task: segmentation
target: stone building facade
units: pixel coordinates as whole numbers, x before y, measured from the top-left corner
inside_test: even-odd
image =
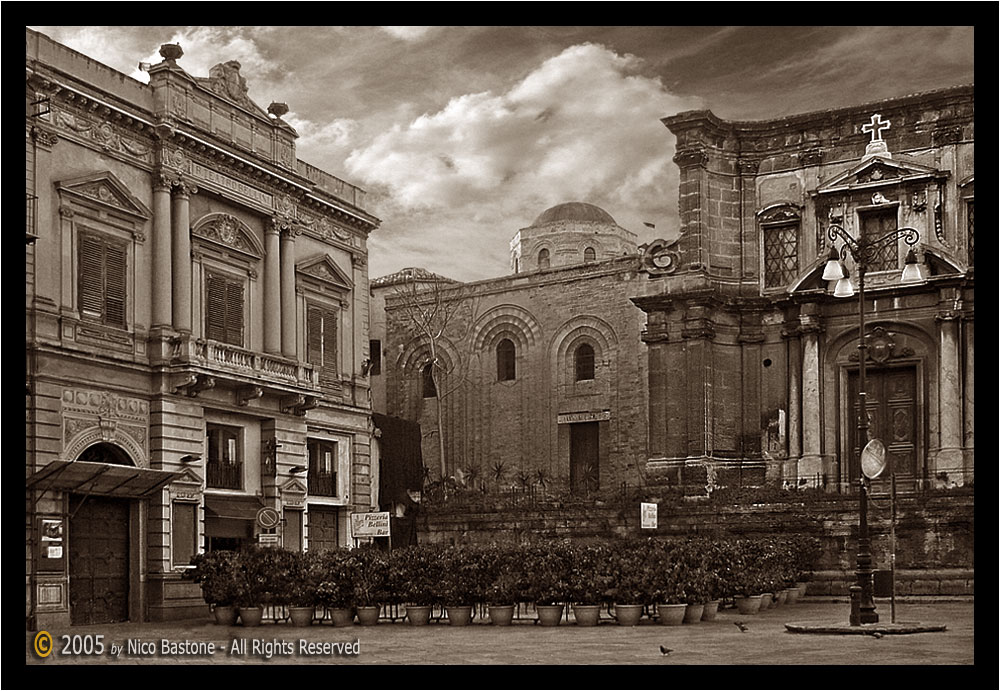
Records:
[[[519,231],[511,244],[511,276],[460,284],[414,268],[372,281],[374,301],[385,306],[382,378],[373,378],[373,396],[384,399],[388,414],[420,422],[423,433],[423,460],[433,479],[452,475],[475,487],[529,484],[584,493],[612,487],[628,477],[634,485],[646,459],[645,349],[638,337],[643,313],[628,300],[638,275],[639,257],[634,234],[617,225],[607,212],[590,204],[572,201],[544,211],[532,225]],[[411,317],[416,312],[431,313],[435,306],[452,319],[433,349]],[[444,444],[436,432],[444,429]]]
[[[380,223],[366,208],[364,191],[296,158],[295,131],[281,119],[288,107],[274,102],[266,111],[250,101],[238,61],[219,63],[204,79],[181,68],[182,47],[166,44],[145,85],[31,30],[26,30],[26,603],[29,622],[43,629],[73,624],[171,619],[204,613],[199,587],[181,578],[193,554],[211,548],[236,548],[255,543],[316,550],[348,541],[348,512],[372,507],[370,405],[365,363],[368,357],[367,237]]]
[[[858,477],[856,431],[859,300],[837,298],[821,276],[832,245],[829,227],[841,227],[852,237],[879,238],[898,229],[915,228],[920,280],[910,284],[900,281],[908,246],[901,237],[873,259],[866,274],[867,374],[869,437],[882,439],[901,486],[920,487],[968,483],[974,478],[974,88],[958,87],[866,105],[759,122],[728,122],[707,111],[685,112],[662,120],[678,139],[675,160],[681,171],[679,206],[683,233],[674,243],[651,242],[642,261],[651,278],[633,300],[648,315],[642,335],[649,355],[649,465],[669,470],[688,484],[724,484],[738,473],[844,490]],[[856,285],[857,268],[849,255],[844,262]]]

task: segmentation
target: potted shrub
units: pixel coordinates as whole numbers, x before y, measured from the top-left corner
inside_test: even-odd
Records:
[[[441,603],[441,551],[434,546],[416,545],[391,552],[387,590],[391,593],[398,593],[398,599],[405,605],[407,621],[412,625],[426,625],[429,621],[432,607]]]
[[[601,606],[609,602],[609,592],[612,586],[610,571],[612,555],[611,550],[606,543],[573,546],[570,551],[570,560],[567,580],[568,592],[577,626],[595,626],[599,623]]]
[[[651,564],[654,560],[651,550],[651,544],[645,541],[627,541],[618,545],[612,558],[613,569],[612,573],[613,583],[612,591],[615,617],[619,625],[628,626],[636,626],[641,618],[645,605],[650,603],[654,589],[655,575]]]
[[[237,600],[240,621],[243,626],[257,626],[261,623],[263,607],[271,601],[273,587],[272,576],[276,560],[273,555],[277,550],[270,548],[253,547],[239,553],[239,575],[240,585]]]
[[[370,545],[351,551],[349,561],[353,569],[354,581],[354,602],[357,612],[358,622],[363,625],[373,625],[377,624],[382,602],[385,598],[385,586],[388,573],[388,564],[385,556],[378,548]]]
[[[559,625],[565,610],[568,586],[567,582],[568,566],[565,557],[566,545],[562,543],[553,543],[549,545],[535,545],[525,549],[524,570],[531,582],[526,591],[527,599],[535,603],[539,623],[545,626]]]
[[[682,598],[686,606],[685,613],[683,619],[684,623],[696,623],[702,620],[706,603],[709,598],[709,573],[700,565],[695,565],[684,572],[682,580]]]
[[[681,560],[684,556],[679,550],[670,554],[664,554],[651,557],[653,587],[650,599],[654,600],[657,604],[657,623],[664,625],[679,625],[683,623],[687,606],[685,601],[684,582],[685,565]]]
[[[519,546],[512,544],[499,544],[495,543],[481,550],[482,582],[482,600],[486,603],[491,624],[503,626],[512,624],[515,606],[523,589],[522,585],[526,587],[527,583],[522,584],[522,573]]]
[[[479,550],[473,546],[454,546],[446,549],[442,556],[442,580],[443,597],[450,625],[466,625],[471,622],[474,606],[481,598],[483,590],[483,570],[481,566]]]
[[[321,561],[318,555],[314,553],[291,553],[293,557],[292,564],[292,573],[294,577],[287,603],[289,607],[289,615],[293,624],[297,626],[307,626],[311,625],[315,616],[315,610],[319,602],[318,589],[324,578]]]
[[[240,580],[238,573],[237,552],[218,550],[205,553],[199,553],[192,558],[191,563],[194,568],[187,570],[184,576],[201,585],[203,597],[212,610],[217,624],[229,626],[235,625],[238,616],[236,603],[239,596]]]
[[[353,603],[354,599],[354,571],[348,550],[344,549],[326,551],[318,557],[320,582],[317,587],[317,603],[326,609],[334,626],[340,627],[353,625],[354,617]]]

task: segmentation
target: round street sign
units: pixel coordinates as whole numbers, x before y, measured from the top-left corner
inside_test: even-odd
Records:
[[[280,521],[280,517],[278,513],[274,508],[268,507],[263,507],[257,512],[256,517],[257,524],[264,529],[271,529],[276,527]]]
[[[861,455],[861,466],[863,474],[870,479],[876,478],[884,471],[885,465],[885,454],[886,452],[884,444],[878,439],[872,439],[865,447]]]

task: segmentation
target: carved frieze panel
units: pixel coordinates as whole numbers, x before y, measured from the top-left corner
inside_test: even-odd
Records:
[[[228,249],[238,251],[256,258],[264,256],[264,250],[260,242],[249,227],[233,216],[223,213],[218,213],[206,217],[198,221],[191,232],[194,236],[220,245]]]
[[[53,123],[59,129],[70,132],[94,143],[106,151],[124,154],[148,164],[153,163],[153,154],[154,148],[150,140],[110,121],[105,120],[98,114],[81,114],[61,105],[53,105]]]
[[[148,448],[149,406],[147,401],[119,395],[112,392],[81,389],[64,389],[61,401],[63,430],[63,458],[74,459],[88,447],[99,442],[111,442],[125,449],[140,467],[148,467]]]

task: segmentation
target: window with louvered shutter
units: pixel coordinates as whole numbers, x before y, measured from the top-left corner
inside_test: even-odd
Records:
[[[111,241],[96,234],[81,232],[78,237],[78,289],[80,314],[83,318],[97,321],[112,326],[126,328],[127,282],[127,248],[125,244]]]
[[[307,310],[307,361],[318,368],[321,384],[334,382],[338,379],[337,356],[337,311],[311,306]]]
[[[238,280],[217,274],[207,273],[205,280],[205,338],[239,346],[243,346],[244,300],[244,285]]]

